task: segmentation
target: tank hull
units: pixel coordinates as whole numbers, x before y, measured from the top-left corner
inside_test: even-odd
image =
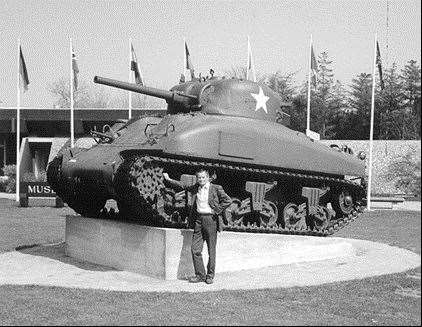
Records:
[[[304,231],[309,234],[327,235],[332,214],[326,210],[328,202],[337,214],[336,220],[350,218],[363,201],[363,187],[346,181],[344,176],[364,177],[364,163],[349,154],[336,151],[282,125],[266,121],[246,118],[193,113],[168,115],[161,119],[145,118],[125,127],[125,131],[111,143],[97,145],[88,150],[69,149],[60,154],[60,159],[49,165],[48,179],[59,196],[79,213],[92,216],[100,215],[107,199],[117,200],[121,219],[141,219],[142,223],[162,225],[166,222],[177,226],[186,221],[189,205],[187,195],[176,195],[167,188],[161,175],[165,171],[171,172],[174,177],[181,179],[186,175],[192,178],[197,167],[204,167],[216,174],[215,181],[223,186],[236,203],[226,215],[240,217],[241,225],[254,224],[260,228],[270,228],[274,231],[292,233]],[[308,208],[318,211],[317,216],[322,217],[323,224],[316,220],[305,221],[311,214]],[[262,192],[254,196],[263,200],[258,204],[259,210],[253,208],[254,192]],[[311,206],[306,206],[306,197],[314,199],[316,193],[318,200]],[[233,219],[226,220],[227,228],[238,229]],[[353,205],[345,205],[345,199],[353,199]],[[258,191],[267,188],[273,191]],[[307,191],[315,195],[308,196]]]

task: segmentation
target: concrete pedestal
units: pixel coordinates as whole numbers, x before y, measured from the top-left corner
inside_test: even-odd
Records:
[[[150,227],[130,223],[88,218],[74,215],[66,217],[66,254],[77,259],[167,280],[181,279],[194,275],[193,266],[190,249],[193,231],[164,228]],[[340,238],[309,237],[271,234],[258,234],[230,232],[218,233],[217,248],[216,273],[253,269],[299,262],[307,262],[355,255],[355,250],[352,244]],[[206,244],[204,244],[203,258],[206,266],[208,259],[207,255]]]

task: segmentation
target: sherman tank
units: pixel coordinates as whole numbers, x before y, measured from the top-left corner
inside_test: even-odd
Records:
[[[225,230],[323,236],[332,234],[355,219],[365,204],[365,167],[363,159],[349,151],[329,147],[289,128],[283,110],[288,104],[266,85],[236,78],[204,78],[178,84],[168,91],[96,76],[94,82],[163,99],[167,101],[167,113],[161,117],[153,116],[141,117],[91,133],[98,144],[89,149],[71,148],[65,149],[48,164],[47,178],[55,192],[74,210],[84,216],[122,219],[134,221],[147,225],[181,228],[187,228],[190,194],[172,189],[163,179],[163,171],[186,185],[195,183],[195,171],[202,167],[209,171],[214,183],[221,185],[232,199],[232,203],[224,213]],[[105,202],[111,198],[117,202],[118,212],[105,209]]]

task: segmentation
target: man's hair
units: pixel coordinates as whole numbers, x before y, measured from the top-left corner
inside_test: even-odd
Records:
[[[209,177],[209,173],[208,170],[207,170],[204,168],[198,168],[200,169],[196,170],[195,174],[196,176],[200,173],[205,172],[208,177]]]

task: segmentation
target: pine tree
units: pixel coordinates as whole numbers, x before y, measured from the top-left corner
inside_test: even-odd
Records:
[[[406,129],[404,135],[405,138],[412,139],[421,139],[421,69],[415,60],[410,60],[404,68],[400,77],[403,87],[404,105],[406,109]]]
[[[380,118],[377,125],[379,132],[379,138],[384,140],[393,139],[403,139],[404,123],[406,119],[406,114],[403,105],[403,88],[397,72],[397,65],[393,63],[392,67],[386,71],[384,80],[385,88],[379,92],[379,99],[380,105],[378,109]]]
[[[279,95],[283,101],[290,102],[293,98],[296,92],[297,87],[294,84],[294,73],[283,74],[279,71],[275,72],[277,73],[269,74],[263,78],[263,83],[269,87]]]
[[[349,100],[350,112],[348,116],[348,128],[349,132],[348,139],[369,139],[370,123],[371,98],[372,94],[372,78],[370,74],[362,73],[352,80],[352,84],[350,86],[351,90],[349,96]]]
[[[348,108],[347,97],[347,93],[344,87],[341,82],[337,80],[332,89],[330,100],[330,106],[332,114],[328,122],[327,127],[326,137],[329,139],[344,139],[345,134],[345,130],[344,126],[347,122]]]
[[[334,78],[333,69],[330,67],[333,62],[329,60],[327,52],[322,52],[318,57],[318,66],[319,66],[317,87],[311,101],[311,120],[321,136],[322,140],[327,137],[327,126],[334,112],[330,104],[332,95],[332,89],[334,82]]]

